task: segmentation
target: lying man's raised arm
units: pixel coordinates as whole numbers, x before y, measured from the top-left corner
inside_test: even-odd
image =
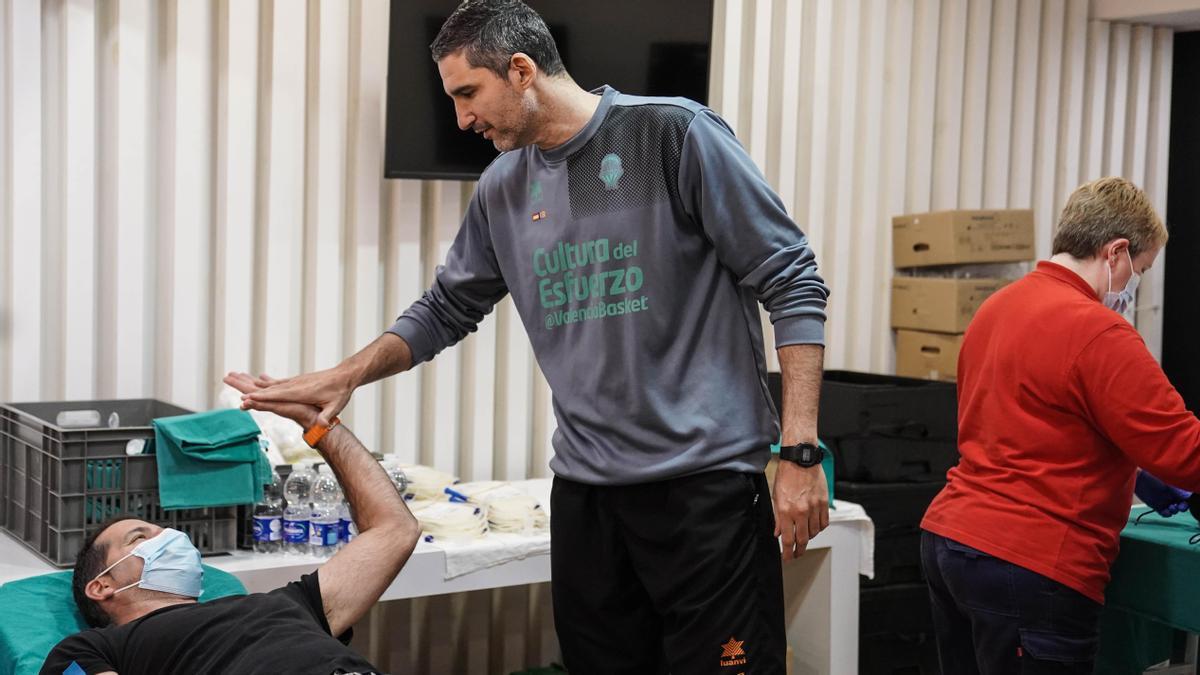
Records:
[[[324,611],[332,636],[339,636],[360,619],[381,596],[411,555],[420,532],[418,524],[384,470],[348,428],[337,424],[315,446],[336,476],[349,503],[359,535],[319,569],[318,578]],[[320,409],[308,404],[269,401],[255,403],[255,409],[276,413],[293,420],[307,429],[317,422]],[[223,381],[245,394],[262,389],[255,379],[244,373],[230,373]]]
[[[318,576],[324,610],[332,635],[338,636],[360,619],[381,596],[411,555],[420,533],[419,525],[383,468],[344,424],[330,430],[316,446],[334,472],[349,503],[359,534],[320,568]]]

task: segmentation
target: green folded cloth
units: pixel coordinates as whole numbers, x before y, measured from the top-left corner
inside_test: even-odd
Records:
[[[4,608],[4,620],[0,622],[0,675],[22,675],[38,672],[46,657],[56,644],[68,636],[87,628],[85,621],[75,605],[72,594],[72,571],[64,571],[26,578],[0,585],[0,607]],[[200,602],[205,602],[222,597],[246,594],[246,589],[238,579],[230,573],[205,565]]]
[[[200,508],[254,503],[262,499],[264,485],[271,482],[271,467],[258,441],[259,428],[247,412],[236,409],[225,409],[153,420],[161,507],[165,509]]]

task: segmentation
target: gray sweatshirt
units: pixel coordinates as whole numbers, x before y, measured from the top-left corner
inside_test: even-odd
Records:
[[[431,287],[388,329],[409,343],[416,365],[466,337],[505,294],[510,293],[550,387],[558,426],[552,438],[555,455],[550,464],[556,475],[590,484],[617,485],[655,481],[711,470],[762,471],[781,429],[768,390],[758,302],[768,310],[778,345],[823,344],[827,292],[806,239],[724,121],[708,109],[688,99],[628,96],[606,87],[592,120],[571,139],[550,151],[531,146],[500,155],[482,174],[455,240]]]

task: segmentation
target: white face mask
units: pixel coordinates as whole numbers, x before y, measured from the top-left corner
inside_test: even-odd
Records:
[[[1123,315],[1129,320],[1132,313],[1136,298],[1136,290],[1140,282],[1140,276],[1134,270],[1131,256],[1127,248],[1126,252],[1131,268],[1131,276],[1124,289],[1118,292],[1112,292],[1112,268],[1108,266],[1108,290],[1105,294],[1102,301],[1104,305]]]
[[[203,572],[200,555],[185,533],[167,527],[158,535],[144,541],[127,554],[116,561],[96,576],[97,579],[134,554],[145,561],[140,579],[115,591],[114,595],[134,586],[194,598],[200,595]]]

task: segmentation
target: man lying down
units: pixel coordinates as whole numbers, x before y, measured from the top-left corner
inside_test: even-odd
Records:
[[[253,673],[330,675],[345,673],[375,673],[377,669],[349,647],[351,628],[379,598],[409,558],[419,537],[419,526],[381,466],[345,426],[317,427],[318,409],[300,404],[272,404],[269,410],[298,422],[342,483],[360,534],[316,571],[271,592],[229,597],[198,604],[202,573],[200,555],[185,534],[131,518],[112,522],[87,540],[74,566],[74,599],[91,628],[62,640],[51,652],[41,670],[42,675]],[[244,393],[257,388],[251,376],[232,373],[225,381]]]

